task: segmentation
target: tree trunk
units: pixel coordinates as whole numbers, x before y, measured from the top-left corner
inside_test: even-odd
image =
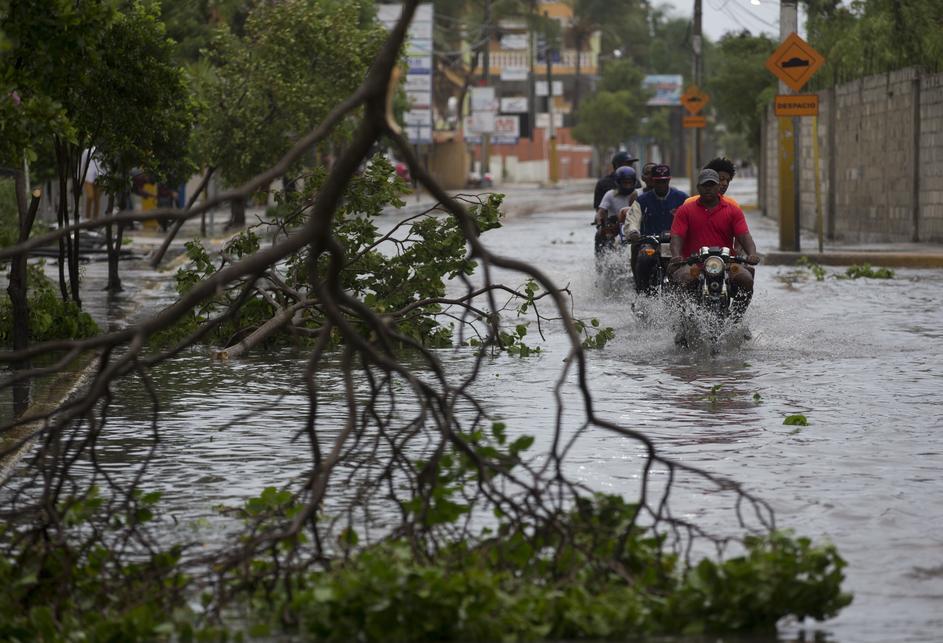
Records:
[[[72,300],[81,306],[80,289],[79,260],[80,232],[77,228],[70,239],[72,250],[69,266],[69,275]],[[83,177],[77,176],[73,176],[72,194],[73,198],[73,221],[76,226],[80,221],[80,207],[83,194],[82,187],[80,182]],[[69,171],[77,165],[71,157],[67,156],[69,161],[68,167]]]
[[[57,224],[60,230],[66,226],[67,216],[68,180],[65,168],[65,162],[60,144],[56,143],[57,171],[59,183],[58,197],[56,206],[57,210]],[[60,236],[58,240],[59,247],[58,260],[58,274],[60,293],[63,301],[69,301],[69,292],[65,277],[66,264],[71,255],[71,245],[67,243],[65,236]]]
[[[114,294],[123,291],[118,269],[119,265],[120,252],[124,227],[123,224],[117,224],[117,238],[115,238],[114,233],[115,224],[108,224],[106,230],[106,235],[108,262],[108,277],[105,289],[108,293]],[[115,198],[113,194],[109,194],[106,211],[110,217],[113,210]],[[120,208],[124,210],[124,204]]]
[[[14,351],[23,350],[28,347],[30,330],[28,296],[28,275],[27,252],[14,257],[11,263],[8,291],[12,310],[12,338]],[[25,242],[29,237],[41,199],[41,190],[32,191],[30,203],[26,204],[27,178],[24,170],[17,170],[15,176],[16,196],[18,215],[18,243]],[[29,407],[31,399],[31,383],[29,379],[13,384],[13,407],[15,416],[19,416]],[[29,369],[31,365],[28,359],[14,363],[13,368],[17,370]]]
[[[234,199],[230,202],[231,208],[231,218],[226,227],[227,229],[240,228],[244,227],[246,222],[245,214],[246,202],[244,198],[237,198],[239,199]]]

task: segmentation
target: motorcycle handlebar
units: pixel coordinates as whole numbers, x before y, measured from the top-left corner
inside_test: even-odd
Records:
[[[748,260],[748,257],[744,256],[735,255],[726,258],[726,262],[731,263],[735,263],[751,265],[756,265],[760,262],[758,260],[752,262]],[[705,257],[699,253],[695,253],[688,257],[684,262],[688,265],[693,265],[697,263],[701,263]]]
[[[630,244],[634,246],[644,243],[654,244],[669,243],[670,239],[670,233],[664,233],[659,235],[643,235],[633,240],[630,239]]]

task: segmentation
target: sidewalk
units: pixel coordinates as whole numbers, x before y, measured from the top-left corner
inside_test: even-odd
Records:
[[[820,254],[817,233],[802,228],[800,235],[800,252],[779,250],[779,220],[774,216],[763,216],[757,205],[756,178],[737,178],[731,184],[729,193],[741,203],[764,264],[769,265],[794,265],[802,256],[821,265],[844,266],[868,264],[874,266],[921,268],[943,268],[943,244],[903,242],[885,243],[854,243],[823,239],[822,250]]]

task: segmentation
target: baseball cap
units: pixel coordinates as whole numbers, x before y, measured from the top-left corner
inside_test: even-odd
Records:
[[[666,164],[658,164],[653,167],[651,174],[651,180],[667,180],[671,179],[671,172],[670,167]]]
[[[720,180],[719,174],[715,170],[709,169],[705,169],[700,172],[698,176],[697,185],[702,185],[711,182],[719,184]]]
[[[617,168],[619,166],[638,161],[638,158],[636,158],[628,152],[624,151],[618,151],[612,158],[611,162],[613,166]]]

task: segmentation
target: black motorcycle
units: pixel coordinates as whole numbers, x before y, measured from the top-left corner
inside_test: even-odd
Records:
[[[712,346],[732,335],[731,331],[738,325],[746,303],[736,301],[731,282],[731,274],[750,264],[745,257],[732,255],[728,247],[703,247],[688,258],[685,263],[698,268],[697,285],[692,297],[686,299],[688,305],[683,306],[680,329],[676,337],[676,344],[687,346],[699,339],[708,341]],[[749,331],[739,328],[733,336],[749,339]]]
[[[637,246],[636,271],[636,287],[639,292],[647,295],[654,296],[666,291],[669,285],[669,278],[668,266],[671,257],[669,232],[664,232],[660,234],[644,235],[632,244]],[[645,278],[638,275],[640,262],[652,262],[652,270]],[[641,279],[645,283],[640,283]]]

